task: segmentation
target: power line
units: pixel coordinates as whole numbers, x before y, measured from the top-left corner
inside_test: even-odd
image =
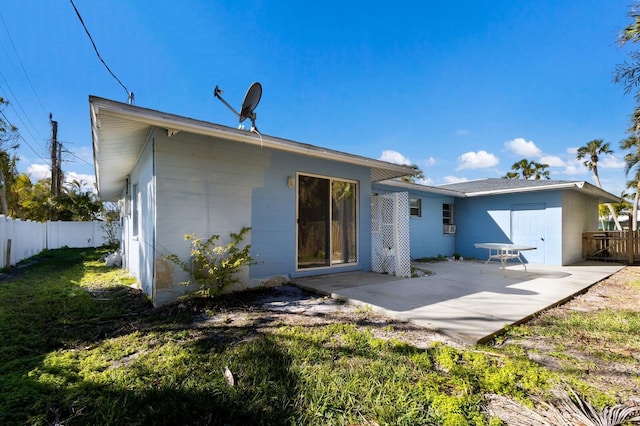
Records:
[[[19,130],[16,130],[16,134],[18,135],[18,138],[22,140],[31,150],[38,158],[45,162],[47,162],[30,144],[20,133]],[[0,113],[9,126],[13,128],[17,128],[10,121],[4,113],[4,111],[0,111]]]
[[[78,18],[91,42],[91,43],[98,58],[102,63],[111,75],[121,86],[127,94],[128,98],[130,104],[133,104],[134,98],[133,92],[130,92],[117,76],[113,73],[100,54],[95,43],[80,14],[73,1],[74,0],[69,0],[74,9]]]
[[[29,129],[24,119],[23,120],[18,111],[13,105],[15,103],[18,107],[24,116],[26,120],[38,135],[40,138],[45,139],[39,132],[37,128],[30,119],[29,116],[24,109],[18,99],[9,85],[3,73],[0,70],[0,77],[4,83],[10,95],[8,98],[10,101],[9,106],[15,111],[16,115],[25,128],[34,140],[36,139]]]
[[[0,19],[4,27],[13,50],[17,58],[23,72],[29,84],[31,89],[43,112],[46,114],[46,110],[43,105],[41,100],[38,95],[22,61],[14,43],[8,28],[4,19],[0,12]]]
[[[72,152],[67,149],[63,149],[63,152],[67,154],[69,154],[79,160],[91,166],[93,166],[93,164],[81,157]],[[61,144],[62,146],[62,141]]]

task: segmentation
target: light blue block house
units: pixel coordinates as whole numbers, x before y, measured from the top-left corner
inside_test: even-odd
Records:
[[[378,252],[372,240],[378,231],[373,229],[372,206],[375,195],[402,193],[408,205],[395,209],[409,221],[408,239],[397,239],[396,250],[414,258],[458,255],[483,259],[487,253],[474,247],[475,243],[495,242],[533,245],[538,249],[524,253],[527,262],[564,266],[582,259],[582,232],[598,228],[598,203],[619,202],[619,198],[588,183],[579,181],[533,181],[502,179],[488,179],[434,187],[401,182],[397,178],[415,173],[412,168],[274,137],[263,135],[91,96],[89,100],[98,195],[102,201],[116,201],[121,205],[122,235],[121,248],[125,267],[135,276],[144,292],[158,305],[172,301],[189,289],[179,284],[188,278],[184,272],[166,260],[166,255],[175,254],[185,261],[190,258],[190,247],[183,237],[191,232],[204,239],[217,233],[224,244],[229,234],[247,226],[252,228],[247,240],[258,263],[243,270],[236,290],[281,282],[304,276],[354,271],[370,271]]]
[[[584,181],[527,180],[501,179],[484,179],[434,187],[407,183],[383,181],[373,184],[373,191],[407,190],[415,204],[421,203],[420,217],[411,217],[411,258],[458,254],[464,257],[482,259],[487,257],[487,250],[475,248],[475,243],[507,243],[533,246],[537,249],[521,253],[527,262],[552,265],[567,265],[582,260],[582,232],[598,230],[598,207],[600,203],[620,203],[620,198]]]
[[[122,246],[124,265],[137,279],[145,293],[158,305],[171,301],[187,290],[181,283],[188,278],[184,272],[164,258],[171,253],[188,261],[190,247],[183,237],[190,232],[204,238],[218,233],[224,243],[230,232],[238,232],[244,225],[253,228],[247,240],[258,263],[241,272],[242,283],[236,290],[308,275],[371,269],[371,183],[410,174],[414,171],[408,167],[174,115],[90,96],[90,106],[96,176],[99,198],[104,201],[118,201],[122,208]]]
[[[442,256],[450,256],[456,252],[456,234],[451,227],[445,228],[447,219],[444,215],[447,208],[454,206],[458,198],[464,195],[459,192],[431,186],[413,184],[399,181],[389,180],[372,184],[373,194],[387,194],[401,191],[409,193],[409,207],[410,251],[412,259],[427,258]]]

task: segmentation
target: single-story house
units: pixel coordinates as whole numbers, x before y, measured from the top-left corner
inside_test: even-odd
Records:
[[[598,202],[619,202],[618,198],[586,182],[540,181],[489,179],[434,187],[401,182],[397,178],[414,174],[412,167],[399,165],[100,98],[89,96],[97,192],[102,201],[117,201],[121,204],[123,266],[135,276],[144,292],[158,305],[172,301],[189,289],[179,284],[189,277],[166,257],[173,254],[187,262],[190,257],[190,243],[183,238],[189,233],[205,239],[216,233],[226,244],[229,234],[251,226],[246,242],[256,263],[243,269],[236,290],[312,275],[354,271],[386,272],[392,258],[395,272],[409,270],[409,258],[458,255],[483,259],[487,253],[474,247],[477,242],[499,242],[535,245],[538,249],[526,253],[527,262],[565,265],[581,259],[581,232],[598,228]],[[393,198],[394,208],[380,207]]]
[[[187,262],[190,257],[190,247],[184,236],[191,233],[205,239],[216,233],[224,244],[231,232],[237,233],[244,227],[252,227],[244,242],[251,244],[251,252],[256,262],[241,273],[242,288],[261,285],[271,280],[285,280],[308,275],[371,269],[371,183],[413,174],[412,168],[337,151],[210,123],[91,96],[89,100],[98,197],[104,201],[120,201],[122,208],[122,263],[138,280],[143,290],[157,305],[172,301],[187,290],[179,284],[188,278],[180,268],[165,259],[173,253]]]
[[[460,255],[467,258],[487,258],[487,250],[475,248],[475,243],[507,243],[538,247],[534,250],[521,253],[527,262],[552,265],[567,265],[582,260],[582,232],[598,230],[598,204],[621,202],[620,198],[585,181],[532,180],[492,178],[437,186],[427,186],[395,181],[385,181],[372,184],[374,193],[387,193],[403,190],[409,192],[410,214],[411,257],[415,259],[425,257]]]

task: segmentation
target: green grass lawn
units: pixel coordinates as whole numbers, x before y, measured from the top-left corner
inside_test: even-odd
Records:
[[[275,327],[271,332],[256,333],[251,326],[233,327],[220,322],[195,325],[193,321],[217,306],[200,303],[201,309],[186,309],[179,304],[156,310],[142,294],[128,287],[134,281],[121,270],[107,268],[99,260],[102,250],[61,249],[36,256],[36,262],[16,277],[0,283],[0,424],[67,424],[118,425],[122,424],[339,425],[416,425],[421,424],[454,425],[502,424],[499,419],[490,417],[485,411],[487,394],[505,395],[531,406],[531,397],[546,398],[553,384],[568,378],[575,384],[580,378],[551,372],[527,358],[525,351],[516,345],[459,349],[440,344],[422,351],[397,340],[382,340],[350,323],[336,323],[328,325]],[[605,393],[592,391],[593,399],[602,405],[619,402]],[[234,384],[230,384],[222,372],[226,367],[232,372]],[[586,327],[590,324],[577,322],[570,327]]]

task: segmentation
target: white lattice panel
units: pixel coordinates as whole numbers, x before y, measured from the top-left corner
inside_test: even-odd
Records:
[[[407,191],[389,194],[372,196],[372,268],[373,272],[386,273],[392,275],[409,277],[411,274],[410,253],[409,218],[409,199]]]

